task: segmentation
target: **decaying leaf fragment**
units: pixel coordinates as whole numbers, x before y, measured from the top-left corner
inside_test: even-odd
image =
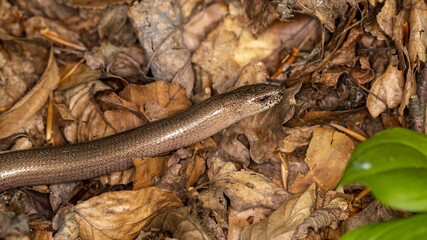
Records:
[[[80,233],[83,239],[133,239],[139,231],[151,221],[156,215],[169,208],[183,206],[178,197],[168,191],[154,187],[150,187],[135,191],[130,191],[108,192],[96,197],[90,199],[80,204],[76,205],[76,214],[75,218],[79,225]]]
[[[241,236],[241,239],[246,240],[264,239],[271,240],[276,239],[287,240],[291,238],[297,228],[312,212],[316,198],[316,189],[315,184],[312,184],[305,192],[300,195],[293,196],[288,199],[275,211],[267,218],[255,224],[249,226],[244,229]]]
[[[387,106],[383,105],[385,104],[370,93],[367,99],[366,104],[369,111],[373,117],[377,117],[377,116],[388,108],[392,108],[397,107],[400,103],[402,98],[403,92],[404,79],[403,72],[399,70],[396,65],[392,61],[383,75],[377,79],[375,81],[370,91],[378,96],[381,99],[387,103]]]
[[[289,188],[288,190],[293,193],[300,193],[306,190],[312,183],[316,183],[322,190],[326,191],[333,190],[339,182],[342,176],[348,160],[354,148],[354,145],[351,139],[343,133],[320,127],[314,130],[313,136],[307,151],[305,161],[308,165],[310,169],[305,176],[299,175],[295,181]]]

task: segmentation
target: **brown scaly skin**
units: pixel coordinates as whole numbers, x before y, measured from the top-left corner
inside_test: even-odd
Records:
[[[83,143],[11,152],[0,154],[0,191],[21,186],[60,183],[88,179],[133,167],[132,157],[153,156],[190,145],[209,137],[218,132],[241,120],[266,110],[280,102],[283,97],[284,87],[262,84],[247,86],[241,87],[229,92],[215,96],[192,107],[182,113],[124,132],[97,140]]]

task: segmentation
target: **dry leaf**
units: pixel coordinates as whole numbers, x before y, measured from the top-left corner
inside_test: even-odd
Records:
[[[323,228],[330,227],[333,229],[337,229],[340,221],[347,219],[349,214],[346,210],[349,204],[345,199],[341,198],[335,198],[325,207],[318,209],[311,214],[306,218],[302,224],[298,226],[298,227],[293,235],[292,239],[303,239],[307,238],[307,234],[309,230],[313,230],[316,232]]]
[[[23,97],[19,101],[15,103],[11,109],[0,115],[0,139],[9,136],[18,131],[43,107],[49,95],[59,82],[58,70],[51,43],[43,39],[36,38],[34,39],[22,40],[20,41],[38,44],[44,47],[47,52],[49,52],[47,65],[44,71],[36,85]],[[3,38],[4,42],[7,39]]]
[[[205,171],[206,170],[206,166],[205,161],[201,156],[197,155],[195,155],[191,160],[187,166],[186,173],[186,180],[187,180],[185,185],[187,190],[188,189],[189,189]]]
[[[427,28],[426,30],[427,22],[427,4],[423,0],[419,0],[413,2],[409,15],[409,24],[410,32],[408,44],[408,48],[410,63],[410,67],[414,67],[416,60],[419,59],[419,61],[426,62],[427,32],[426,34]]]
[[[370,93],[367,99],[366,104],[370,113],[374,118],[384,111],[388,108],[392,108],[397,107],[400,103],[402,98],[403,92],[404,77],[402,71],[398,70],[394,63],[390,63],[385,73],[380,77],[376,79],[370,90],[373,93],[378,97],[387,103],[386,107],[383,102],[379,100]]]
[[[346,166],[354,147],[353,141],[343,133],[319,127],[314,130],[312,139],[307,150],[305,162],[307,163],[310,169],[305,176],[299,175],[293,184],[287,189],[293,193],[300,193],[306,190],[312,183],[316,183],[322,191],[329,191],[336,187],[340,180],[344,172]]]
[[[185,24],[184,28],[183,39],[185,44],[190,51],[193,52],[199,47],[201,41],[204,39],[207,32],[211,26],[215,24],[219,21],[223,19],[224,16],[228,13],[228,9],[227,5],[223,2],[219,2],[208,6],[200,12],[193,16],[189,22]]]
[[[249,226],[244,229],[241,235],[242,240],[256,239],[279,240],[277,239],[285,240],[289,239],[290,240],[296,229],[311,213],[316,199],[316,189],[315,184],[312,184],[305,192],[300,195],[293,196],[288,199],[267,218],[255,224]]]
[[[184,45],[182,37],[182,29],[176,28],[182,24],[181,13],[179,7],[173,0],[158,1],[152,0],[146,0],[139,3],[135,3],[128,11],[128,15],[135,30],[142,47],[145,51],[147,60],[153,55],[155,50],[159,47],[158,51],[153,59],[151,66],[151,70],[154,77],[161,80],[182,85],[186,89],[187,96],[191,96],[194,83],[194,75],[190,61],[191,57],[190,52]],[[167,36],[172,30],[177,30],[172,36]],[[168,37],[163,43],[161,40]]]
[[[265,208],[257,207],[241,211],[237,211],[232,208],[229,209],[228,226],[228,231],[227,240],[237,240],[241,239],[241,233],[243,229],[247,226],[251,225],[252,223],[256,223],[267,217],[271,214],[272,210]]]
[[[265,32],[255,38],[241,21],[242,5],[235,3],[235,11],[226,16],[222,22],[208,34],[206,38],[192,56],[192,61],[212,76],[212,88],[220,93],[226,92],[229,89],[234,86],[242,67],[257,60],[261,60],[272,54],[279,49],[287,47],[291,48],[295,47],[294,41],[297,42],[302,40],[317,24],[311,24],[307,25],[312,19],[306,16],[299,16],[294,21],[285,23],[281,22],[272,24]],[[314,35],[311,39],[315,40],[319,39],[320,34]],[[305,47],[310,47],[307,43]]]
[[[155,184],[156,179],[160,178],[167,169],[168,157],[144,157],[143,159],[139,158],[132,159],[135,166],[135,180],[133,185],[133,189],[136,190],[151,186]]]
[[[285,200],[290,196],[283,188],[273,183],[263,175],[257,173],[244,171],[239,171],[226,174],[223,175],[214,180],[208,191],[200,193],[200,200],[207,199],[202,195],[216,195],[208,192],[217,192],[225,194],[230,200],[230,204],[235,210],[240,211],[255,207],[262,207],[275,209]]]
[[[171,207],[178,207],[182,206],[181,200],[171,193],[171,192],[154,187],[150,187],[135,191],[108,192],[79,204],[75,208],[77,213],[75,217],[79,225],[80,233],[83,239],[133,239],[140,230],[145,226],[159,213]]]
[[[393,17],[397,15],[396,2],[395,0],[387,0],[389,1],[385,1],[384,5],[379,13],[378,12],[377,19],[378,23],[380,27],[388,36],[392,37],[393,35]]]

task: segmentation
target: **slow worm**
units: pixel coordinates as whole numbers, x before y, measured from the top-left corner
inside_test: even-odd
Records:
[[[131,158],[146,156],[153,156],[187,146],[207,138],[241,120],[266,110],[281,101],[283,97],[284,87],[262,84],[241,87],[226,93],[217,95],[194,106],[183,112],[168,118],[153,122],[131,130],[96,140],[82,143],[59,146],[8,152],[0,154],[0,191],[21,186],[62,183],[92,178],[132,167],[133,165]]]

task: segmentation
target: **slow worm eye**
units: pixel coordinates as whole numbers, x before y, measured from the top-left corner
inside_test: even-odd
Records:
[[[261,97],[263,98],[259,98],[258,101],[259,103],[263,103],[266,102],[267,98],[265,97]]]

